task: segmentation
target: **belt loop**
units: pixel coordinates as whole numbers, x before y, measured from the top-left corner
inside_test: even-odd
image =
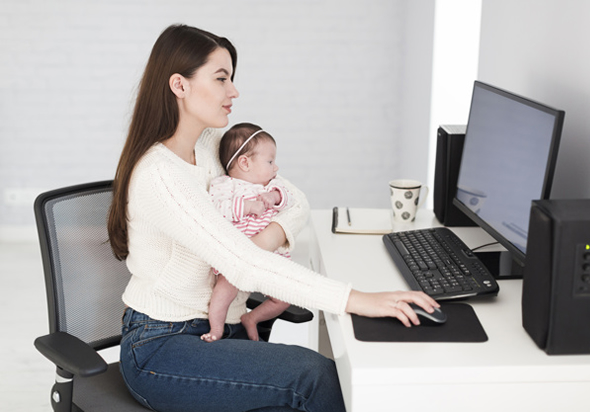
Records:
[[[133,313],[133,309],[131,307],[127,307],[124,312],[123,316],[122,317],[122,323],[125,327],[129,328]]]

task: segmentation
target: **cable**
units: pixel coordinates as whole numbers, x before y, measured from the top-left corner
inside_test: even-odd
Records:
[[[497,241],[495,242],[493,242],[476,247],[471,249],[472,252],[477,251],[475,250],[481,249],[485,247],[497,244],[499,244],[499,242]]]

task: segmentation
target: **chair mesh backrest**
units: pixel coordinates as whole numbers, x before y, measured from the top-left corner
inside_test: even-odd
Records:
[[[42,212],[45,216],[45,229],[48,245],[48,253],[44,253],[43,259],[49,259],[52,282],[48,282],[47,287],[52,289],[55,331],[67,332],[81,339],[93,347],[98,349],[114,345],[119,341],[121,332],[121,318],[124,308],[121,296],[130,276],[125,263],[117,260],[112,253],[108,240],[106,225],[108,211],[112,197],[111,187],[97,189],[88,189],[51,198],[44,203]]]

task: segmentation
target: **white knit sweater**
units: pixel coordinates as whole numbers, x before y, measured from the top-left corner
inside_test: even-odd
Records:
[[[132,275],[122,300],[129,306],[155,319],[170,321],[179,321],[208,317],[208,308],[215,279],[209,268],[215,267],[238,289],[245,292],[258,291],[298,306],[318,309],[339,314],[344,313],[351,286],[329,279],[276,254],[258,248],[215,209],[207,192],[210,180],[221,174],[222,170],[216,156],[220,135],[219,131],[208,129],[201,136],[195,149],[197,166],[186,163],[163,145],[158,143],[148,151],[135,167],[129,187],[128,218],[128,250],[127,265]],[[278,214],[273,220],[283,227],[289,244],[293,244],[294,237],[307,222],[309,207],[304,195],[287,181],[282,180],[295,197],[294,205]],[[228,310],[227,323],[239,323],[248,293],[240,293]]]

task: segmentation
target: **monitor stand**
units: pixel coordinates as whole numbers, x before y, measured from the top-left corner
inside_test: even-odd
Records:
[[[518,279],[523,278],[524,266],[512,258],[510,251],[498,251],[494,252],[473,252],[488,269],[496,280],[509,279]]]

